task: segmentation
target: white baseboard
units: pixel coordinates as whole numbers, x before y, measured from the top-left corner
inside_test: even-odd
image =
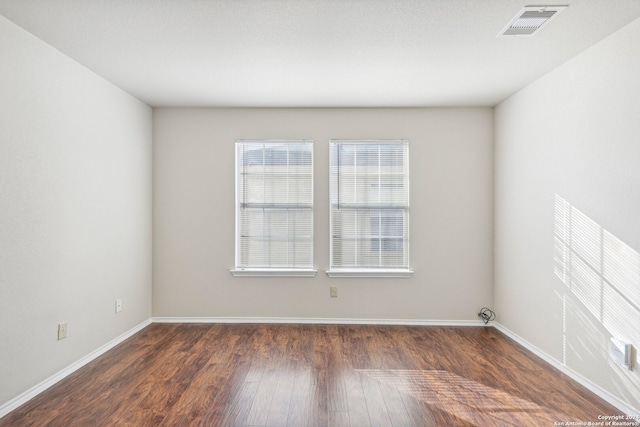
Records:
[[[152,323],[150,318],[85,356],[50,377],[7,402],[0,407],[0,418],[1,418],[52,386],[95,359],[113,348],[144,328]]]
[[[492,325],[497,329],[545,361],[583,386],[613,406],[619,409],[626,414],[640,416],[640,411],[632,407],[607,391],[585,378],[581,375],[569,368],[558,360],[549,355],[504,326],[496,322]]]
[[[295,318],[285,317],[281,318],[275,317],[155,317],[151,319],[153,323],[203,323],[236,324],[332,324],[377,325],[429,326],[485,326],[481,320],[427,320],[405,319],[371,319],[349,318]]]

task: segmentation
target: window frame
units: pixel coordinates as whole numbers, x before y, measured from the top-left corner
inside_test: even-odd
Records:
[[[326,271],[327,276],[334,278],[336,277],[371,278],[410,278],[413,274],[413,270],[411,266],[410,249],[410,189],[409,156],[408,152],[409,148],[409,141],[404,139],[376,140],[372,139],[364,140],[354,140],[332,139],[329,145],[329,258],[329,267]],[[334,266],[334,231],[333,227],[334,215],[334,204],[333,204],[335,188],[333,182],[333,153],[334,147],[338,147],[341,144],[350,144],[354,145],[361,144],[365,145],[400,144],[404,146],[403,151],[403,160],[407,163],[403,166],[405,172],[404,177],[407,187],[407,193],[406,206],[400,208],[406,216],[406,244],[403,248],[403,255],[406,255],[406,265],[401,267],[373,267],[369,266],[355,267],[350,267]],[[370,211],[379,210],[384,207],[372,205],[369,209]],[[382,237],[382,230],[378,230],[380,239],[378,244],[383,244]],[[402,241],[404,245],[405,239],[403,235]],[[406,254],[404,252],[406,247]]]
[[[278,139],[250,140],[242,139],[236,140],[234,145],[235,155],[235,232],[234,236],[235,250],[235,267],[229,271],[234,276],[243,277],[315,277],[317,270],[315,267],[314,250],[314,207],[313,203],[314,195],[314,140],[299,139],[293,140]],[[311,204],[310,208],[311,216],[311,266],[299,267],[282,267],[276,266],[272,267],[264,266],[254,267],[241,265],[241,245],[240,241],[242,206],[240,186],[241,185],[240,154],[240,145],[245,144],[301,144],[299,143],[309,144],[311,148],[311,183],[310,194]]]

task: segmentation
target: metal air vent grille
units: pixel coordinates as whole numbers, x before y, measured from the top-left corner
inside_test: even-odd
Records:
[[[534,34],[544,26],[554,17],[568,6],[527,6],[520,11],[497,36],[530,36]]]

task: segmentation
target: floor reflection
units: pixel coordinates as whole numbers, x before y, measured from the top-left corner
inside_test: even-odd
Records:
[[[523,420],[529,420],[531,425],[552,425],[556,422],[566,421],[567,417],[560,413],[555,412],[534,403],[512,395],[501,390],[495,389],[447,371],[435,370],[366,370],[357,370],[362,374],[373,378],[382,383],[389,385],[421,402],[435,407],[469,423],[479,426],[489,426],[522,425]]]

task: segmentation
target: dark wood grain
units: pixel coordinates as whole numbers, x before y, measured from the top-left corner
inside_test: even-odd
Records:
[[[0,426],[277,426],[393,426],[552,426],[556,422],[577,421],[582,422],[597,421],[598,415],[615,415],[617,410],[493,328],[332,325],[253,325],[153,324],[1,419]]]

